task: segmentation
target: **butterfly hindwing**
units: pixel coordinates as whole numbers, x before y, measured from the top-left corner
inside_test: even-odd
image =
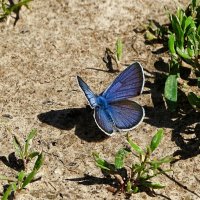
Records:
[[[106,98],[108,102],[113,102],[117,101],[134,97],[138,95],[142,92],[144,84],[144,74],[141,65],[137,62],[131,65],[122,72],[112,83],[101,95],[105,98]]]
[[[94,113],[94,118],[96,122],[96,123],[101,130],[108,135],[112,135],[114,131],[115,127],[113,121],[108,112],[104,109],[100,107],[96,107]]]
[[[108,110],[114,122],[115,126],[119,129],[124,130],[128,130],[132,129],[138,125],[142,120],[144,116],[144,111],[143,107],[136,103],[136,102],[128,100],[120,100],[122,101],[113,102],[109,104],[109,106]]]
[[[97,107],[96,96],[91,90],[87,84],[78,76],[77,77],[78,83],[80,87],[84,93],[91,107],[94,108],[96,105]]]

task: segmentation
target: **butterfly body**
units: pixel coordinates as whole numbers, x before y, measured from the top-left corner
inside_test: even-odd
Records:
[[[77,77],[78,83],[80,87],[84,93],[88,101],[90,106],[94,109],[94,118],[97,124],[102,131],[108,135],[112,135],[116,132],[119,132],[133,129],[135,127],[141,122],[144,116],[144,109],[140,105],[133,101],[128,99],[138,95],[142,92],[144,84],[144,75],[143,70],[140,64],[136,62],[131,65],[122,72],[111,84],[106,90],[99,95],[94,94],[86,83],[78,76]]]
[[[108,105],[109,107],[107,100],[102,96],[97,96],[96,100],[97,104],[96,106],[99,107],[101,107],[101,109],[108,109]]]

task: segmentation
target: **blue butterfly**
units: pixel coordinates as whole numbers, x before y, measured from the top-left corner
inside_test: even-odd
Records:
[[[132,64],[128,67],[120,74],[117,77],[110,85],[106,90],[99,95],[94,94],[86,83],[78,76],[77,77],[78,83],[80,87],[84,93],[92,109],[94,109],[94,118],[99,128],[106,134],[110,136],[117,132],[130,130],[136,127],[143,119],[145,114],[142,106],[135,102],[128,99],[138,95],[142,92],[144,85],[144,74],[142,66],[137,62]]]

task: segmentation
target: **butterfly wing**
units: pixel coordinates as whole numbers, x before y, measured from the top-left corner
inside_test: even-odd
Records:
[[[130,130],[136,127],[143,119],[145,114],[144,111],[143,107],[136,103],[136,102],[128,100],[120,100],[122,101],[113,102],[109,104],[109,106],[108,110],[113,120],[116,127],[117,128],[123,130]]]
[[[96,96],[91,90],[87,84],[78,76],[77,77],[78,83],[80,87],[84,93],[92,109],[93,108],[97,105],[96,99]]]
[[[109,102],[113,102],[129,98],[131,98],[138,95],[142,92],[144,84],[144,74],[142,66],[137,62],[135,63],[134,63],[124,70],[113,82],[101,95]]]
[[[108,110],[106,110],[102,108],[97,106],[95,109],[94,116],[95,121],[99,128],[106,134],[110,136],[116,131],[116,127],[113,121],[113,120],[110,115],[107,111]]]

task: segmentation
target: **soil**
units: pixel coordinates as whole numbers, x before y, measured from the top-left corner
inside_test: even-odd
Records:
[[[121,38],[123,42],[123,56],[121,63],[120,71],[133,62],[139,61],[144,68],[146,81],[143,94],[134,99],[144,107],[146,114],[144,121],[135,129],[129,132],[132,139],[143,148],[147,145],[158,128],[164,128],[165,135],[160,148],[155,152],[154,157],[173,155],[178,159],[171,165],[164,166],[173,170],[168,177],[160,176],[155,179],[167,186],[163,189],[155,191],[157,196],[153,197],[145,192],[132,195],[131,199],[169,199],[176,200],[187,199],[193,200],[200,199],[200,162],[199,149],[200,139],[199,114],[194,112],[186,102],[183,94],[181,98],[181,105],[178,114],[170,114],[167,110],[163,98],[163,90],[167,69],[167,62],[169,58],[167,53],[162,54],[162,44],[145,44],[143,28],[151,18],[161,24],[168,23],[167,10],[173,12],[177,6],[185,8],[189,1],[167,0],[163,1],[143,0],[131,1],[115,0],[85,1],[73,0],[56,0],[43,1],[35,0],[30,3],[30,10],[23,8],[20,12],[20,18],[13,27],[14,18],[0,24],[0,136],[0,170],[2,175],[15,176],[17,169],[11,165],[14,149],[12,142],[14,134],[23,142],[27,134],[32,128],[36,128],[38,134],[32,145],[33,149],[44,152],[45,162],[38,175],[41,179],[28,185],[27,189],[16,195],[16,199],[109,199],[125,199],[124,194],[120,193],[114,195],[106,189],[107,185],[100,170],[96,167],[92,157],[92,152],[96,151],[109,161],[113,161],[113,156],[118,149],[126,145],[125,134],[117,134],[112,137],[107,137],[97,127],[92,116],[93,112],[88,106],[85,98],[77,83],[76,76],[81,76],[95,93],[101,93],[119,73],[109,73],[103,60],[106,47],[114,50],[117,38]],[[0,181],[1,191],[8,182]]]

